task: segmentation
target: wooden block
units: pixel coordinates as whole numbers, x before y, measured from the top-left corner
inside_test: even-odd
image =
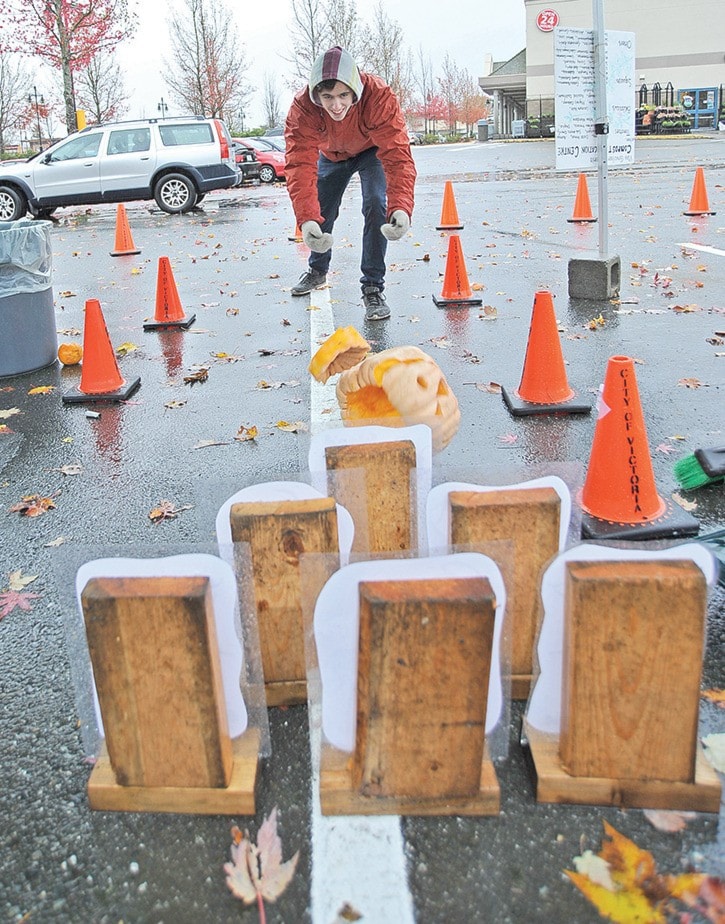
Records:
[[[470,796],[455,798],[438,798],[422,799],[399,796],[370,796],[362,794],[354,785],[352,779],[352,755],[326,745],[322,748],[320,775],[320,795],[321,811],[323,815],[392,815],[425,816],[455,815],[466,816],[484,816],[497,815],[500,810],[500,789],[493,764],[485,748],[480,767],[480,780],[477,792]]]
[[[706,582],[702,571],[692,561],[644,561],[567,562],[566,570],[561,739],[561,764],[572,776],[644,781],[666,781],[690,784],[694,781],[701,671],[707,600]]]
[[[696,748],[694,781],[689,782],[572,776],[563,768],[559,754],[560,748],[559,736],[543,734],[524,721],[524,744],[528,746],[535,782],[537,802],[589,805],[604,805],[625,808],[642,808],[719,813],[721,801],[721,785],[718,775],[708,762],[699,743]]]
[[[232,741],[232,766],[229,785],[217,788],[154,786],[122,786],[118,784],[107,754],[104,748],[95,765],[88,782],[88,796],[91,809],[105,811],[166,812],[185,814],[197,814],[254,815],[256,811],[255,794],[259,761],[260,731],[250,727],[245,733]]]
[[[116,578],[92,578],[86,585],[81,597],[90,652],[111,765],[118,785],[145,787],[227,787],[232,774],[232,751],[229,737],[209,579],[205,577],[122,577]]]
[[[504,633],[512,640],[510,672],[512,687],[511,694],[513,699],[524,699],[528,696],[532,674],[535,641],[541,612],[540,595],[540,582],[543,569],[558,552],[561,509],[560,495],[551,487],[540,487],[489,491],[452,491],[449,495],[450,541],[452,546],[468,546],[490,556],[500,567],[507,591]],[[494,543],[501,540],[510,540],[513,544],[513,560],[504,559]]]
[[[232,504],[230,511],[231,534],[233,542],[246,542],[250,547],[262,661],[268,706],[306,702],[306,671],[299,559],[302,553],[330,553],[331,557],[314,562],[308,566],[317,570],[309,578],[319,591],[338,565],[338,539],[336,503],[333,497],[296,500],[243,503]]]
[[[362,795],[419,800],[445,800],[472,798],[479,792],[496,602],[488,580],[481,578],[444,579],[361,582],[356,745],[352,768],[352,784]]]
[[[355,535],[352,548],[353,552],[385,552],[407,550],[417,546],[415,514],[416,504],[414,487],[410,482],[416,466],[415,444],[409,440],[327,447],[325,453],[329,490],[350,513],[355,523]]]

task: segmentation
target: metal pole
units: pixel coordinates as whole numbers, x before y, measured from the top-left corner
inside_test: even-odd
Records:
[[[607,258],[609,248],[608,235],[608,130],[606,88],[605,49],[606,35],[604,27],[604,0],[593,0],[595,95],[595,132],[598,137],[598,206],[599,228],[599,256],[603,259]]]

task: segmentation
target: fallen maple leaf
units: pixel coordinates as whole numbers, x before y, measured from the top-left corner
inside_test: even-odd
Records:
[[[693,377],[689,377],[678,380],[677,384],[689,388],[696,389],[702,386],[702,382],[698,379]]]
[[[27,576],[22,574],[22,569],[9,573],[8,578],[8,589],[14,591],[22,591],[24,588],[37,579],[37,575],[31,575]]]
[[[249,427],[240,424],[239,430],[234,438],[237,441],[252,441],[256,439],[258,435],[258,428],[253,425]]]
[[[248,905],[258,902],[260,924],[266,924],[264,901],[275,902],[285,890],[291,881],[295,871],[299,855],[299,851],[288,861],[282,863],[282,844],[277,832],[277,806],[262,823],[258,833],[257,844],[253,844],[247,831],[243,835],[237,826],[232,826],[231,833],[233,842],[230,849],[232,861],[224,864],[227,885],[233,895]]]
[[[48,510],[55,509],[55,504],[51,497],[41,497],[37,494],[23,496],[21,501],[10,508],[8,512],[17,512],[24,516],[31,517],[37,517],[42,515]]]
[[[701,696],[706,699],[716,704],[722,708],[725,708],[725,690],[721,689],[710,689],[708,690],[702,691]]]
[[[39,386],[32,388],[28,391],[28,395],[43,395],[50,394],[56,390],[54,386]]]
[[[21,413],[20,408],[11,408],[9,409],[0,410],[0,419],[7,419],[11,417]]]
[[[203,383],[207,381],[209,369],[205,367],[203,367],[183,378],[183,382],[192,386],[197,383]]]
[[[43,595],[38,593],[10,590],[0,593],[0,620],[11,613],[17,608],[26,611],[30,611],[32,607],[31,601]]]
[[[172,501],[166,500],[161,500],[158,505],[149,512],[148,516],[155,524],[164,520],[175,519],[179,513],[185,510],[191,509],[193,505],[183,505],[179,507],[175,507]]]
[[[647,819],[657,830],[668,833],[675,833],[685,829],[688,822],[696,817],[696,813],[664,810],[660,810],[644,809],[644,815]]]
[[[671,495],[672,499],[683,509],[690,512],[696,510],[698,505],[696,501],[687,499],[677,492],[673,492]]]
[[[518,439],[516,435],[509,433],[502,436],[497,437],[501,443],[510,445],[516,443]]]
[[[283,420],[281,420],[276,423],[276,427],[282,431],[295,433],[300,432],[307,432],[308,429],[305,423],[301,421],[288,422]]]
[[[116,355],[122,357],[130,353],[138,350],[139,348],[137,345],[131,342],[124,342],[116,348]]]

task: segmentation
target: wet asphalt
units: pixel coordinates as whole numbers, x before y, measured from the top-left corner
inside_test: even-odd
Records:
[[[75,616],[71,584],[79,563],[101,555],[213,550],[215,511],[232,492],[261,481],[304,478],[309,433],[281,431],[278,421],[310,423],[310,298],[292,299],[288,290],[306,266],[305,248],[288,240],[295,223],[284,186],[277,184],[212,194],[189,216],[167,216],[147,202],[126,206],[139,256],[112,259],[115,208],[60,209],[51,229],[58,339],[80,341],[85,298],[99,298],[114,346],[131,345],[118,362],[124,378],[141,377],[141,387],[126,404],[98,407],[100,418],[87,418],[85,406],[64,406],[60,395],[78,382],[78,368],[49,367],[0,380],[0,420],[11,432],[0,433],[0,591],[13,571],[35,576],[29,610],[15,609],[0,621],[0,916],[12,922],[218,922],[258,919],[232,897],[223,882],[232,821],[256,831],[264,816],[278,805],[285,856],[300,850],[298,870],[283,898],[266,909],[268,922],[311,922],[310,763],[306,708],[270,711],[273,756],[262,765],[256,819],[90,812],[85,791],[89,768],[73,681],[76,653],[65,629]],[[330,295],[335,326],[354,324],[378,348],[414,343],[437,359],[462,407],[461,431],[435,461],[434,479],[508,483],[550,471],[580,485],[591,446],[595,417],[512,418],[492,384],[519,385],[534,292],[552,290],[570,383],[593,400],[610,355],[634,356],[658,492],[668,498],[676,489],[673,462],[695,448],[725,443],[725,139],[714,136],[637,140],[637,164],[609,172],[610,252],[621,256],[622,286],[619,300],[571,301],[567,294],[567,261],[598,249],[598,226],[571,224],[576,175],[555,172],[553,142],[487,143],[414,149],[419,176],[412,234],[388,249],[390,321],[364,324],[359,299],[359,189],[351,186],[336,229]],[[409,882],[418,922],[591,922],[600,918],[562,873],[583,850],[600,848],[603,819],[653,853],[661,871],[675,873],[692,868],[725,876],[725,833],[713,815],[699,815],[677,834],[658,832],[637,809],[537,805],[518,735],[522,706],[512,705],[509,754],[496,768],[503,792],[498,818],[405,819],[402,823]],[[444,181],[453,180],[468,276],[485,303],[481,309],[439,310],[431,299],[440,294],[448,239],[438,231]],[[188,333],[144,333],[141,322],[153,314],[158,257],[169,256],[184,310],[197,316]],[[725,688],[725,590],[716,588],[709,604],[703,688]],[[725,526],[723,485],[684,494],[704,532]],[[704,166],[713,217],[685,218],[696,166]],[[56,507],[35,519],[8,510],[32,493],[52,498]],[[725,712],[702,701],[701,734],[725,731]],[[153,524],[147,514],[164,499],[182,509],[176,518]],[[259,428],[255,442],[234,441],[241,426]],[[201,367],[209,370],[206,383],[184,382]],[[54,386],[50,394],[28,394],[36,386]],[[596,181],[589,177],[590,194],[596,211]]]

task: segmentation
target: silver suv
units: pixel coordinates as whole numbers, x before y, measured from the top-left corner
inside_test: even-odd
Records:
[[[185,213],[198,204],[208,191],[236,186],[242,181],[228,129],[220,119],[179,118],[160,120],[153,119],[91,126],[69,136],[26,161],[0,164],[0,221],[15,221],[30,211],[34,217],[47,218],[59,206],[122,202],[155,199],[159,208],[168,213]]]

